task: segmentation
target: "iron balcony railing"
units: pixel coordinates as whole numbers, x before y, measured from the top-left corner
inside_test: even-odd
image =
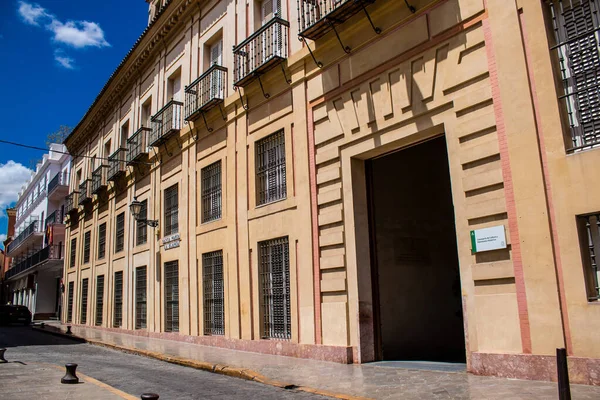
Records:
[[[92,174],[91,193],[94,194],[98,194],[107,188],[107,173],[108,165],[101,165],[97,168],[96,168]]]
[[[135,132],[127,141],[127,148],[126,161],[127,165],[132,164],[148,156],[148,138],[151,128],[142,127]]]
[[[375,2],[375,0],[298,0],[298,6],[299,37],[315,40],[321,37],[333,29],[336,24],[341,24],[360,11],[365,9],[366,6]]]
[[[109,156],[108,165],[108,175],[107,177],[108,181],[112,181],[116,180],[122,176],[126,174],[126,158],[127,148],[118,148],[114,153]]]
[[[78,205],[82,205],[88,202],[92,201],[92,197],[91,184],[92,180],[90,179],[85,179],[84,181],[80,183],[79,188]]]
[[[195,120],[199,113],[203,113],[208,111],[215,106],[220,103],[225,99],[225,90],[227,78],[227,69],[216,64],[211,66],[208,70],[192,83],[185,88],[185,120]]]
[[[177,132],[181,129],[182,115],[181,116],[183,103],[175,100],[171,100],[159,111],[151,118],[152,128],[149,137],[149,146],[158,146],[167,140],[172,134]]]
[[[76,192],[72,192],[65,197],[65,210],[68,214],[69,213],[78,209],[78,203],[79,205],[78,198],[79,192],[75,191]]]
[[[243,87],[247,85],[259,76],[284,61],[288,56],[288,40],[289,22],[282,19],[276,16],[253,34],[233,49],[234,59],[234,86],[239,87]]]
[[[61,185],[66,186],[68,186],[68,175],[62,176],[64,175],[60,172],[59,172],[52,178],[48,184],[47,188],[47,192],[49,196],[50,195],[54,189]]]
[[[42,232],[39,228],[39,220],[34,220],[7,246],[6,250],[8,254],[15,249],[28,238],[35,233]]]
[[[63,224],[63,219],[60,210],[56,210],[48,216],[45,221],[45,226],[47,227],[48,225],[57,224]]]
[[[24,259],[13,264],[13,267],[8,270],[5,275],[5,279],[8,279],[18,274],[34,267],[47,260],[60,260],[63,256],[63,250],[61,245],[49,245]]]

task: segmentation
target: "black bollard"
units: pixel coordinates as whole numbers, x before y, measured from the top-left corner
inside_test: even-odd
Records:
[[[65,376],[61,379],[61,383],[64,384],[75,384],[79,383],[79,379],[76,375],[76,369],[78,365],[78,364],[73,363],[69,363],[65,365],[66,371],[66,372]]]
[[[66,334],[71,335],[72,335],[71,326],[67,326],[67,329]]]
[[[42,322],[40,325],[40,328],[43,329],[45,328],[45,323]]]
[[[570,386],[569,382],[568,369],[566,349],[562,348],[556,348],[557,368],[557,376],[558,384],[559,400],[571,400]]]
[[[159,395],[154,393],[145,393],[141,395],[141,399],[144,400],[157,400],[159,399]]]
[[[4,358],[4,354],[6,350],[6,348],[0,348],[0,363],[7,363],[8,361]]]

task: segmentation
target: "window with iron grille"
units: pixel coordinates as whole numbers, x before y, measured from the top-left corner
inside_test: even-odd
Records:
[[[204,298],[204,335],[224,335],[224,292],[223,269],[223,251],[214,251],[202,255],[203,280]]]
[[[570,151],[578,150],[591,147],[600,144],[600,93],[598,89],[598,83],[600,76],[599,34],[600,26],[600,0],[553,0],[549,1],[556,43],[551,49],[557,52],[558,65],[561,76],[563,89],[559,98],[564,103],[567,113],[571,136]]]
[[[72,238],[71,240],[70,253],[70,268],[74,268],[76,264],[76,246],[77,240],[76,238]]]
[[[577,220],[582,258],[584,269],[585,282],[588,301],[598,301],[600,297],[598,258],[600,255],[600,211],[593,214],[578,216]]]
[[[291,338],[291,316],[290,293],[289,262],[289,248],[288,237],[283,237],[258,243],[259,249],[259,271],[260,275],[261,307],[263,324],[262,329],[262,337],[269,339],[282,339],[286,340]]]
[[[87,322],[88,289],[88,278],[85,278],[82,280],[81,297],[80,323],[82,324],[86,324]]]
[[[147,224],[143,221],[138,221],[137,226],[136,245],[141,245],[147,243]],[[139,216],[140,220],[147,220],[147,200],[141,201],[141,206]]]
[[[282,130],[256,142],[256,187],[257,205],[261,205],[265,204],[286,198],[286,167],[285,138],[284,131]]]
[[[84,264],[89,262],[90,261],[91,243],[91,231],[87,231],[84,235],[84,243],[83,262]]]
[[[164,215],[165,219],[165,236],[173,234],[178,233],[178,186],[177,184],[168,188],[164,191],[165,203]]]
[[[97,276],[96,291],[96,302],[95,325],[97,326],[101,326],[103,322],[103,308],[104,286],[104,275]]]
[[[147,301],[146,297],[147,289],[147,277],[146,266],[136,268],[136,286],[135,291],[136,313],[136,329],[142,329],[146,328],[147,312]]]
[[[68,285],[68,294],[67,323],[72,323],[73,311],[74,289],[74,283],[72,280]]]
[[[206,167],[201,170],[202,221],[203,223],[221,219],[222,197],[221,163],[220,160]]]
[[[105,222],[100,225],[99,224],[98,233],[98,259],[103,259],[105,258],[106,248],[106,222]]]
[[[124,243],[125,221],[125,216],[123,212],[116,216],[115,247],[115,252],[121,252],[124,248]]]
[[[113,327],[121,327],[122,323],[123,305],[123,272],[119,271],[114,273],[114,299],[113,304],[114,308],[113,323]]]
[[[173,261],[165,263],[165,309],[165,332],[178,332],[179,328],[179,298],[178,275],[178,261]]]

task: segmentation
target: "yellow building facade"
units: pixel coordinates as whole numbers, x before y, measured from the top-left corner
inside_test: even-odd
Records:
[[[354,0],[173,1],[150,3],[150,23],[65,143],[74,156],[68,212],[63,322],[235,349],[349,363],[363,363],[378,360],[416,360],[464,362],[472,373],[532,379],[555,379],[555,348],[567,348],[572,381],[598,385],[600,345],[595,338],[600,319],[595,255],[599,250],[600,190],[592,183],[599,158],[594,68],[599,65],[595,10],[599,1],[481,0]],[[136,222],[130,208],[132,203],[140,205],[140,220]]]

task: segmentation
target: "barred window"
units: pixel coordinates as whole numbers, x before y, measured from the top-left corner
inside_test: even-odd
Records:
[[[72,280],[68,285],[68,296],[67,317],[67,323],[72,323],[73,311],[74,289],[74,283]]]
[[[178,233],[178,186],[177,184],[167,188],[164,192],[165,203],[164,207],[165,229],[164,235],[167,236],[173,234]]]
[[[89,262],[90,261],[91,243],[91,231],[87,231],[84,235],[84,243],[83,262],[84,264]]]
[[[224,293],[223,270],[223,251],[214,251],[202,255],[203,278],[204,290],[204,335],[224,335]]]
[[[571,151],[594,147],[600,143],[600,94],[598,90],[598,82],[600,78],[599,34],[600,26],[599,14],[600,8],[600,0],[551,0],[550,8],[555,36],[556,44],[552,49],[557,51],[559,65],[563,86],[563,92],[560,97],[566,108],[571,136]]]
[[[291,316],[290,293],[289,262],[289,248],[288,237],[283,237],[258,243],[259,251],[259,263],[262,321],[263,319],[262,337],[269,339],[284,339],[286,340],[291,338]]]
[[[142,329],[146,328],[147,312],[147,300],[146,296],[147,288],[147,275],[146,266],[136,268],[136,287],[135,291],[136,311],[136,329]]]
[[[95,325],[97,326],[101,326],[103,322],[103,308],[104,286],[104,275],[100,275],[97,277],[96,290],[96,302]]]
[[[222,200],[221,160],[206,167],[201,170],[202,221],[202,223],[213,221],[221,218]]]
[[[82,324],[86,324],[87,322],[87,312],[88,306],[87,308],[88,298],[88,278],[85,278],[82,280],[81,297],[80,323]]]
[[[286,198],[286,167],[285,138],[284,131],[282,130],[256,142],[256,189],[257,205],[261,205],[265,204]]]
[[[72,238],[71,240],[70,253],[70,260],[69,258],[70,264],[70,268],[74,268],[76,264],[76,248],[77,240],[76,238]]]
[[[600,254],[600,211],[593,214],[583,215],[577,217],[580,245],[584,269],[584,274],[588,301],[598,301],[600,297],[598,258]]]
[[[114,299],[113,304],[114,308],[113,323],[113,327],[121,327],[122,323],[123,303],[123,272],[119,271],[114,273]]]
[[[105,258],[106,246],[106,223],[103,223],[99,226],[98,231],[98,259],[103,259]]]
[[[124,248],[124,243],[125,221],[125,216],[123,212],[116,216],[115,247],[115,252],[121,252]]]
[[[179,332],[179,298],[178,275],[178,261],[171,261],[164,264],[165,274],[165,332]]]
[[[138,221],[137,226],[136,245],[141,245],[147,243],[147,224],[143,221]],[[139,220],[147,220],[147,200],[141,201],[141,206],[139,216]]]

